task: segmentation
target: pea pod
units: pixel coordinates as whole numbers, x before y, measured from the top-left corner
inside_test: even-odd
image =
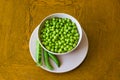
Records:
[[[37,65],[42,65],[42,48],[39,43],[37,39],[36,44],[36,55]]]
[[[44,50],[44,58],[45,64],[48,69],[53,70],[53,68],[49,61],[49,56],[47,52],[47,51]]]
[[[55,62],[58,67],[60,67],[60,62],[57,57],[57,56],[54,55],[50,53],[48,53],[51,59]]]

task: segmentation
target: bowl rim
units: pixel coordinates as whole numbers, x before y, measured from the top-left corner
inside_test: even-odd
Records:
[[[79,22],[78,21],[75,17],[71,16],[70,14],[67,14],[67,13],[53,13],[47,16],[41,21],[39,25],[39,28],[38,28],[38,40],[43,49],[52,54],[54,54],[54,55],[64,55],[64,54],[67,54],[70,53],[75,50],[78,46],[79,45],[82,39],[82,28]],[[52,52],[52,51],[50,51],[44,47],[43,44],[41,43],[41,40],[40,40],[39,35],[41,35],[39,33],[40,32],[40,28],[42,23],[47,20],[48,18],[50,18],[51,16],[53,16],[53,15],[66,15],[73,18],[73,19],[75,19],[76,22],[78,23],[79,26],[79,29],[78,29],[78,26],[77,26],[77,29],[80,36],[79,36],[79,39],[76,46],[71,50],[63,53],[56,53],[56,52]],[[67,17],[66,17],[67,18]],[[71,20],[71,19],[70,19]],[[80,30],[79,30],[80,29]]]

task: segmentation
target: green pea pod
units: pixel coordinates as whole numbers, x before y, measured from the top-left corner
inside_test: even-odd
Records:
[[[53,70],[53,68],[49,61],[49,56],[47,52],[47,51],[44,50],[44,58],[45,64],[48,69]]]
[[[39,43],[37,39],[36,44],[36,55],[37,65],[42,65],[42,48]]]
[[[57,56],[54,55],[50,53],[48,53],[51,59],[55,62],[58,67],[60,67],[60,62],[57,57]]]

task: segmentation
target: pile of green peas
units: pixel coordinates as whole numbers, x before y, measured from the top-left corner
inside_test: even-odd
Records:
[[[41,29],[40,38],[41,38],[41,42],[45,48],[49,50],[50,51],[57,53],[62,53],[70,51],[74,48],[75,48],[78,42],[80,34],[79,36],[79,34],[75,23],[70,20],[71,19],[65,18],[61,18],[55,17],[50,19],[49,19],[45,21],[44,28]]]

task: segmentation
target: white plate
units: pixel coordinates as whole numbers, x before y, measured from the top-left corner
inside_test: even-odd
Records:
[[[54,70],[48,70],[44,65],[39,67],[41,67],[41,68],[47,71],[55,73],[62,73],[70,71],[76,68],[82,63],[85,58],[87,54],[88,48],[88,40],[86,35],[84,31],[83,30],[83,35],[82,40],[80,44],[77,48],[78,49],[76,49],[72,52],[68,54],[62,55],[57,56],[59,59],[61,63],[61,66],[58,68],[55,63],[51,60],[51,63],[54,68]],[[34,61],[36,62],[36,53],[35,55],[36,51],[36,40],[38,39],[37,35],[38,31],[38,26],[40,25],[38,25],[33,32],[30,38],[29,46],[30,52],[31,55]]]

